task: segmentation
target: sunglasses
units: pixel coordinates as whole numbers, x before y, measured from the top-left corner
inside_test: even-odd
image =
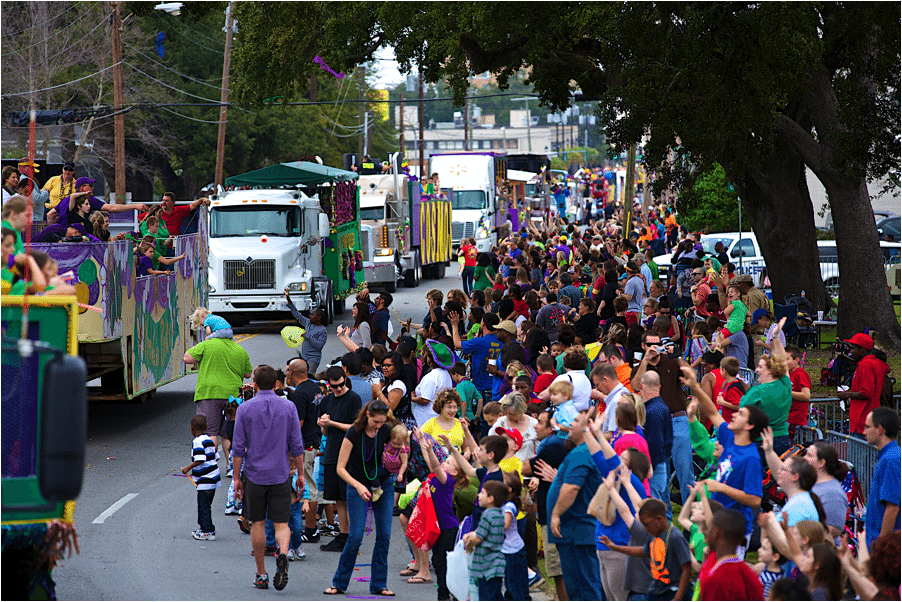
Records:
[[[63,171],[72,172],[76,171],[75,170],[74,168],[63,168]]]
[[[348,381],[344,380],[339,383],[329,383],[330,385],[333,389],[346,387]]]

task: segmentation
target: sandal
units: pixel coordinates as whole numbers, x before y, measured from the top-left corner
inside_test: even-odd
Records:
[[[375,595],[387,597],[394,597],[395,593],[391,591],[386,588],[382,588],[379,592],[373,592],[373,595]]]
[[[325,595],[337,595],[342,594],[345,592],[344,591],[334,587],[330,587],[322,593]]]
[[[412,584],[427,584],[432,583],[431,577],[430,579],[426,579],[419,577],[413,577],[409,579],[408,578],[407,583]]]
[[[399,573],[400,576],[407,576],[407,577],[415,575],[419,572],[417,569],[409,567]]]

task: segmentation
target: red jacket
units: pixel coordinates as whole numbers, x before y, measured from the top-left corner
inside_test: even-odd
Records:
[[[864,393],[868,399],[850,399],[850,433],[863,433],[866,417],[873,409],[879,406],[879,401],[882,390],[884,378],[889,371],[889,366],[872,354],[868,354],[858,362],[849,391]]]

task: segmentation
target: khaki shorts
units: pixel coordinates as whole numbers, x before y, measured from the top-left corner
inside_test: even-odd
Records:
[[[223,418],[223,409],[228,400],[226,399],[205,399],[196,401],[196,414],[205,416],[207,425],[205,434],[211,437],[219,436],[222,428]]]
[[[562,572],[560,558],[555,544],[549,541],[549,529],[546,524],[542,529],[543,544],[545,565],[545,572],[547,577],[555,577],[562,576]]]
[[[303,470],[305,482],[310,494],[310,500],[314,502],[318,502],[318,493],[314,470],[315,459],[318,452],[315,448],[311,450],[306,450],[304,454],[304,465]]]

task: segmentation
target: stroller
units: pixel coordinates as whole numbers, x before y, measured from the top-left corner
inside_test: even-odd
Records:
[[[855,372],[855,364],[850,356],[851,352],[851,344],[840,340],[833,344],[831,358],[826,367],[822,369],[821,376],[821,383],[823,386],[834,387],[845,385],[850,385]]]
[[[784,299],[784,303],[788,306],[794,305],[796,309],[795,321],[797,326],[797,331],[794,338],[794,342],[800,349],[810,349],[814,347],[816,340],[816,328],[813,323],[814,321],[814,312],[811,303],[805,296],[803,290],[802,294],[796,295],[787,295]]]

